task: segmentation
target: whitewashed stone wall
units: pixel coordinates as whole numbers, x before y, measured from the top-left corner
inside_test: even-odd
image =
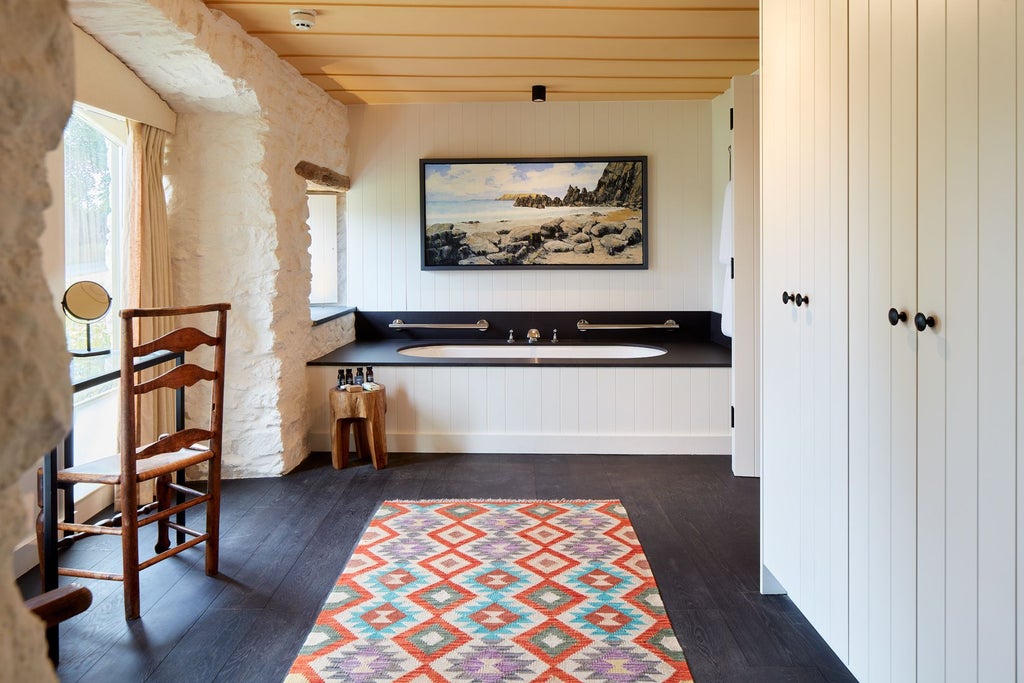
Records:
[[[72,39],[63,0],[0,0],[0,145],[0,287],[0,406],[0,524],[0,669],[0,681],[50,681],[57,680],[48,661],[42,623],[25,610],[9,559],[24,527],[24,513],[16,487],[18,478],[63,436],[70,419],[70,390],[63,330],[54,309],[52,295],[45,282],[38,239],[43,230],[42,211],[51,201],[43,164],[45,152],[56,146],[70,112],[72,93]]]
[[[178,113],[177,131],[170,142],[166,170],[172,189],[169,203],[176,304],[230,300],[224,475],[230,477],[275,475],[290,470],[306,456],[305,364],[313,347],[308,304],[310,263],[304,180],[293,171],[301,159],[345,173],[348,160],[346,142],[348,123],[346,109],[304,78],[260,42],[248,36],[235,21],[195,0],[70,0],[73,20],[128,65]],[[342,320],[318,327],[317,335],[343,343],[346,334]]]

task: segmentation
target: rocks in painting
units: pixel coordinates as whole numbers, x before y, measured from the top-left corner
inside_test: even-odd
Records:
[[[625,227],[625,223],[599,223],[590,228],[590,234],[595,237],[602,237],[606,235],[617,234],[621,233]]]
[[[556,207],[564,205],[562,199],[558,197],[551,197],[545,194],[522,194],[517,196],[514,202],[514,206],[519,207],[526,207],[542,209],[554,206]]]
[[[608,234],[600,237],[600,245],[606,250],[609,255],[614,255],[623,251],[628,244],[627,241],[620,236],[615,234]]]
[[[531,246],[539,246],[542,238],[540,226],[534,226],[528,225],[514,228],[508,233],[509,240],[517,242],[522,241],[528,242]]]
[[[483,256],[474,256],[469,258],[458,261],[458,265],[462,266],[485,265],[494,265],[494,262]]]
[[[618,234],[630,245],[639,244],[642,240],[642,232],[637,226],[627,226]]]
[[[487,263],[483,265],[519,265],[520,261],[515,254],[510,253],[506,251],[507,252],[500,252],[489,255],[485,260]],[[523,252],[525,256],[525,248]]]
[[[555,253],[561,253],[571,251],[573,250],[573,246],[563,241],[555,240],[547,240],[543,246],[547,251]]]
[[[594,251],[593,241],[588,239],[585,243],[581,243],[577,244],[574,248],[574,252],[582,254],[592,254]]]
[[[497,253],[499,250],[494,242],[479,234],[471,234],[466,240],[466,245],[474,255],[483,255]]]
[[[440,223],[428,226],[425,232],[426,237],[425,256],[427,263],[433,265],[455,265],[460,259],[459,253],[462,246],[461,241],[465,236],[465,231],[456,228],[450,223]]]
[[[567,241],[573,244],[583,244],[591,242],[591,237],[583,232],[579,232],[574,235],[570,236]]]

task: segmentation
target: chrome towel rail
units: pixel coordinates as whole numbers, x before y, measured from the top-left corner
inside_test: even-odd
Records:
[[[475,323],[406,323],[400,319],[396,319],[387,326],[393,329],[474,329],[482,332],[486,331],[489,327],[488,321],[483,319],[479,320]]]
[[[577,324],[578,331],[597,330],[627,330],[650,329],[662,329],[669,330],[678,329],[679,325],[673,320],[669,319],[663,323],[647,324],[592,324],[584,319],[580,319]]]

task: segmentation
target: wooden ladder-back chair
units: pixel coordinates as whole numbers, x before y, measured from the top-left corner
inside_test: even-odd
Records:
[[[57,485],[83,483],[119,485],[120,520],[105,520],[96,524],[58,523],[59,532],[73,532],[74,537],[98,534],[121,535],[123,574],[115,574],[63,567],[58,568],[59,575],[123,581],[125,615],[128,620],[138,618],[140,613],[139,571],[205,541],[205,571],[210,577],[218,573],[218,555],[221,455],[225,362],[226,319],[230,304],[219,303],[199,306],[122,310],[121,397],[119,455],[57,471]],[[138,445],[136,430],[136,397],[158,390],[174,390],[192,386],[201,381],[210,382],[209,425],[192,427],[161,436],[152,443]],[[153,379],[142,382],[131,369],[135,359],[162,351],[186,354],[202,346],[213,348],[213,370],[185,361]],[[216,334],[212,336],[195,327],[181,327],[156,339],[142,342],[135,339],[134,320],[149,317],[195,317],[216,312]],[[208,463],[208,485],[205,493],[173,480],[171,475],[203,462]],[[139,529],[154,522],[158,525],[155,555],[140,562]],[[206,525],[203,533],[183,526],[185,509],[204,503],[206,507]],[[156,479],[157,501],[139,508],[138,483]],[[177,531],[178,543],[171,547],[169,529]],[[177,500],[172,504],[172,493],[177,493]]]

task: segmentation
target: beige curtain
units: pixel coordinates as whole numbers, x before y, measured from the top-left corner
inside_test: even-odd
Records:
[[[129,260],[126,308],[166,307],[172,305],[172,280],[166,205],[163,181],[163,168],[165,131],[143,123],[129,121],[132,162],[132,180],[129,195]],[[137,433],[140,444],[152,441],[160,434],[174,431],[174,395],[168,390],[159,390],[139,399],[137,406]],[[173,330],[174,320],[145,318],[139,320],[138,339],[149,340]],[[154,370],[148,376],[159,374]]]

